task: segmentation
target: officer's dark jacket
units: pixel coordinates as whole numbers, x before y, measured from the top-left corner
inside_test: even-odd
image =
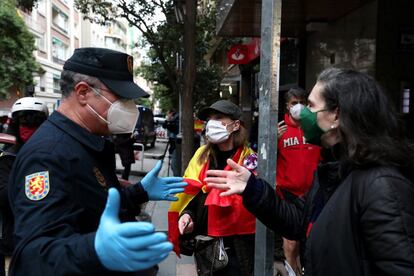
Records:
[[[270,185],[261,180],[251,176],[243,194],[243,202],[247,209],[268,227],[289,239],[300,240],[305,269],[305,275],[329,276],[334,275],[354,276],[365,275],[414,275],[414,187],[411,175],[410,180],[401,174],[396,168],[386,167],[373,167],[366,169],[351,170],[347,176],[340,179],[338,175],[338,162],[319,165],[313,185],[306,198],[299,198],[293,202],[279,199]],[[315,214],[322,207],[317,219],[310,225]]]
[[[117,273],[107,271],[101,264],[94,250],[94,239],[101,215],[106,204],[108,187],[116,187],[122,193],[121,220],[132,220],[140,211],[140,204],[148,200],[148,196],[139,183],[125,189],[121,188],[115,173],[115,158],[112,144],[103,138],[92,134],[58,112],[54,112],[21,149],[14,164],[9,183],[9,197],[15,220],[15,236],[17,245],[13,255],[10,275],[117,275]],[[30,193],[26,176],[44,171],[48,171],[48,179],[49,191],[43,199],[37,200],[30,199]]]

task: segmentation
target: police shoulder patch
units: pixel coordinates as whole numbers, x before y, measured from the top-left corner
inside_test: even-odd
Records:
[[[37,201],[41,200],[45,198],[49,192],[50,188],[50,184],[49,173],[48,171],[41,171],[43,172],[39,172],[28,175],[25,178],[25,193],[28,199],[35,201]]]

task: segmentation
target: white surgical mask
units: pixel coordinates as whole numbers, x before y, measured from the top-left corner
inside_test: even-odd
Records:
[[[223,125],[221,121],[215,120],[210,120],[207,122],[206,129],[206,135],[209,141],[214,144],[217,144],[227,140],[229,137],[230,133],[227,129],[228,125],[233,123],[233,122],[226,125]]]
[[[100,115],[88,104],[87,105],[89,109],[108,125],[109,133],[113,134],[132,133],[136,125],[137,119],[138,121],[139,112],[133,100],[120,99],[112,103],[105,97],[95,89],[91,87],[94,92],[99,95],[104,99],[112,106],[108,109],[107,120]]]
[[[296,120],[299,120],[300,118],[300,114],[304,107],[305,106],[299,103],[295,105],[290,108],[290,112],[291,116]]]

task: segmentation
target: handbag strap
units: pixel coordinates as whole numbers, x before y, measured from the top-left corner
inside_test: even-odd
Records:
[[[221,236],[219,239],[219,259],[220,261],[224,259],[226,254],[224,246],[223,238]]]

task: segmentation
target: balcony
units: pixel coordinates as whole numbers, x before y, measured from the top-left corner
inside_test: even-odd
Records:
[[[60,57],[53,56],[53,58],[52,58],[54,63],[55,63],[59,64],[64,65],[65,61],[65,60],[58,58]]]

